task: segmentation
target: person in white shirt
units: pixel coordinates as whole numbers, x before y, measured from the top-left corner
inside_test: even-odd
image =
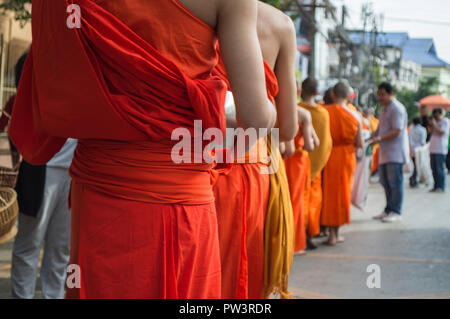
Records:
[[[432,111],[432,119],[430,122],[432,130],[430,144],[430,155],[431,167],[433,172],[434,186],[431,192],[436,192],[441,193],[445,192],[446,183],[445,182],[446,177],[445,174],[445,162],[448,152],[448,148],[450,125],[450,120],[444,117],[444,110],[437,108]]]
[[[416,149],[425,145],[427,137],[427,131],[421,124],[421,120],[418,116],[413,119],[413,125],[409,132],[410,154],[412,161],[414,165],[414,170],[412,175],[410,178],[410,187],[417,187],[418,184],[417,179],[417,164],[415,158]]]

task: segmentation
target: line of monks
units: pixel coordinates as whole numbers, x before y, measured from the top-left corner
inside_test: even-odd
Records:
[[[70,0],[81,7],[83,18],[81,29],[62,28],[60,23],[66,19],[65,1],[35,0],[33,4],[33,44],[23,72],[9,130],[10,138],[30,164],[45,164],[62,146],[69,136],[79,140],[70,171],[72,179],[70,202],[72,218],[70,263],[80,265],[81,284],[67,290],[67,298],[268,298],[274,292],[287,299],[289,273],[294,253],[314,246],[311,239],[320,233],[321,225],[329,230],[328,245],[343,241],[338,228],[350,222],[350,198],[356,161],[355,150],[362,145],[362,117],[348,106],[349,85],[339,82],[323,105],[316,104],[317,82],[313,79],[304,80],[301,91],[302,101],[298,106],[295,73],[296,38],[294,26],[290,18],[278,10],[261,2],[234,0],[124,0],[108,1]],[[279,128],[281,144],[273,149],[271,136],[260,136],[257,144],[230,165],[198,164],[176,164],[171,161],[171,132],[178,127],[192,128],[195,119],[201,119],[205,127]],[[233,93],[236,104],[235,116],[226,116],[223,107],[227,89]],[[274,164],[279,168],[272,174],[262,174],[262,169]]]

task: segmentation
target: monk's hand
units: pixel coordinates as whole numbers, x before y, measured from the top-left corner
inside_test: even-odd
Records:
[[[280,149],[283,159],[286,159],[294,155],[295,151],[295,145],[294,140],[290,140],[292,141],[282,143],[283,145],[283,152],[281,152],[281,147]]]
[[[304,139],[304,148],[307,152],[311,152],[315,149],[314,134],[314,130],[312,126],[312,125],[307,124],[303,124],[303,131],[302,131]]]
[[[280,142],[279,147],[280,153],[283,155],[285,153],[286,147],[284,142]]]

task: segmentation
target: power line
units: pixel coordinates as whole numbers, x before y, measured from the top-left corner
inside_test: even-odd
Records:
[[[392,20],[407,22],[422,23],[426,24],[441,25],[446,26],[450,26],[450,22],[439,21],[429,20],[413,19],[394,17],[385,17],[385,19]]]

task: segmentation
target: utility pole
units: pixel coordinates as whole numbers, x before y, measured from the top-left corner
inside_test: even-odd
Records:
[[[312,0],[311,10],[311,14],[313,22],[310,31],[311,56],[310,61],[310,67],[308,71],[310,77],[315,78],[316,78],[315,69],[316,71],[316,55],[315,57],[316,51],[316,11],[317,5],[316,0]]]
[[[343,71],[345,64],[346,60],[344,46],[341,40],[339,43],[338,53],[339,55],[339,64],[338,75],[339,81],[341,81],[343,77]],[[345,29],[345,25],[346,9],[345,5],[343,5],[342,8],[341,25],[343,30]]]

